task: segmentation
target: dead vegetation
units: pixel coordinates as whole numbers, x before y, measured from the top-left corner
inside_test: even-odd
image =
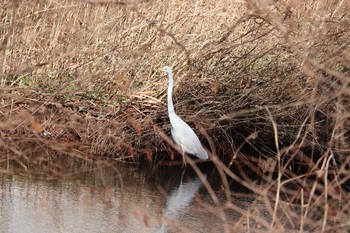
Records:
[[[202,135],[202,142],[226,163],[215,165],[236,181],[243,182],[228,169],[233,167],[247,184],[253,183],[244,171],[246,167],[260,177],[262,186],[249,186],[255,193],[288,193],[285,205],[302,205],[302,222],[315,230],[331,231],[348,228],[349,200],[349,129],[350,35],[349,6],[347,1],[245,1],[233,3],[225,0],[211,2],[199,1],[151,1],[147,2],[79,1],[44,1],[8,0],[1,3],[0,48],[1,55],[0,164],[8,172],[13,167],[20,167],[28,173],[39,166],[45,173],[59,175],[68,169],[73,170],[97,160],[112,163],[116,160],[130,162],[143,160],[153,161],[156,154],[167,153],[173,159],[176,153],[155,130],[155,126],[168,133],[169,127],[165,104],[167,80],[153,69],[170,64],[175,70],[175,94],[176,111]],[[315,215],[307,214],[317,210],[322,212],[320,225],[314,224]],[[283,228],[273,209],[273,227]],[[275,196],[276,209],[280,204],[278,195]],[[162,156],[162,160],[170,158]]]

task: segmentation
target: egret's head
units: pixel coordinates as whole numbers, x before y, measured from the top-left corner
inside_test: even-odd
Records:
[[[158,70],[166,72],[168,74],[172,74],[172,70],[171,67],[167,66],[165,66],[161,68]]]

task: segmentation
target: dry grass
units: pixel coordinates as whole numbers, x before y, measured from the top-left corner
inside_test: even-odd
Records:
[[[163,139],[154,126],[168,133],[169,125],[166,113],[166,79],[154,69],[164,65],[172,65],[175,70],[175,100],[177,113],[201,133],[203,141],[225,162],[214,162],[220,171],[262,196],[262,200],[272,193],[276,198],[271,210],[271,223],[264,223],[265,229],[284,229],[283,214],[277,215],[278,211],[296,215],[301,225],[292,228],[332,232],[349,227],[349,192],[349,126],[350,34],[349,5],[347,1],[236,1],[138,1],[125,2],[103,1],[34,1],[8,0],[0,2],[0,54],[1,103],[0,112],[0,164],[9,171],[13,167],[21,167],[25,171],[32,171],[39,166],[46,174],[62,175],[67,169],[74,170],[98,160],[108,164],[116,160],[131,162],[143,160],[153,161],[155,155],[167,151],[173,159],[174,151]],[[256,185],[246,172],[247,168],[260,178],[261,185]],[[301,212],[290,212],[296,205]],[[315,219],[323,220],[315,223]]]

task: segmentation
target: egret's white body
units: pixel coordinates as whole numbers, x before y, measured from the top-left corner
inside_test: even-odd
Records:
[[[195,133],[190,127],[187,123],[186,123],[178,116],[175,113],[174,107],[172,99],[172,92],[174,83],[172,69],[168,66],[164,66],[161,70],[167,73],[169,81],[167,97],[168,105],[168,112],[171,125],[171,131],[172,137],[175,143],[181,147],[183,153],[191,154],[199,158],[204,160],[208,159],[208,154],[202,145],[199,139]]]

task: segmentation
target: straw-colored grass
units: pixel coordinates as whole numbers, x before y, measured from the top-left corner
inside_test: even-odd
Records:
[[[67,170],[76,171],[81,166],[87,166],[97,160],[106,164],[113,164],[117,161],[128,162],[169,160],[180,156],[165,137],[170,130],[166,109],[167,78],[154,69],[166,65],[173,66],[175,74],[174,100],[177,113],[194,128],[207,148],[211,148],[215,164],[221,172],[225,184],[225,174],[260,195],[263,201],[272,196],[275,201],[271,207],[271,223],[261,221],[265,229],[285,230],[282,218],[298,219],[301,224],[292,228],[329,232],[349,228],[349,203],[345,201],[349,199],[349,111],[350,60],[349,41],[350,36],[349,3],[341,0],[325,1],[229,1],[225,0],[209,1],[83,1],[63,0],[51,1],[5,0],[0,3],[0,80],[0,120],[0,164],[8,173],[16,166],[27,172],[42,170],[47,175],[63,175]],[[254,184],[256,176],[260,178],[259,185]],[[228,208],[237,208],[229,202]],[[254,174],[252,179],[247,169]],[[298,211],[292,213],[294,206]]]

